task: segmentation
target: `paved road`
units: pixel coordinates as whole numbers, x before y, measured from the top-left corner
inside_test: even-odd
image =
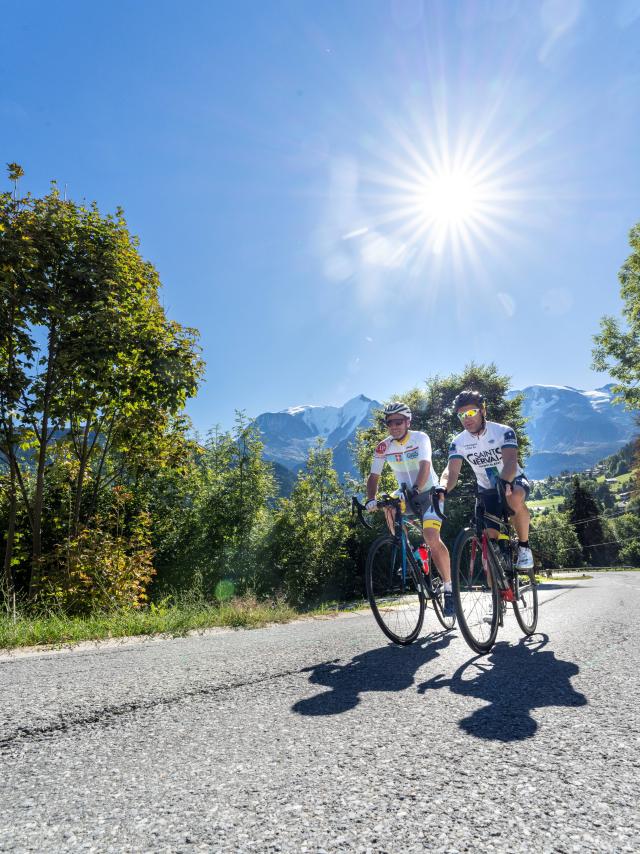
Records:
[[[491,656],[474,657],[457,631],[443,636],[429,613],[422,640],[407,649],[388,645],[369,613],[257,630],[15,657],[0,657],[0,851],[214,851],[529,852],[640,851],[638,670],[640,661],[640,574],[615,573],[586,582],[553,583],[544,587],[538,635],[525,644],[511,615]]]

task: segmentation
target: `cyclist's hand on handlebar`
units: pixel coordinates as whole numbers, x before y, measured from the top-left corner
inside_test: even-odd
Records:
[[[434,493],[436,497],[437,497],[439,501],[444,501],[444,499],[447,494],[447,488],[440,486],[434,487]]]
[[[374,499],[371,499],[367,500],[364,506],[366,511],[371,513],[372,512],[376,511],[377,507],[377,501],[374,497]]]
[[[505,493],[506,496],[510,496],[512,493],[512,481],[509,481],[501,478],[500,481],[504,489]]]

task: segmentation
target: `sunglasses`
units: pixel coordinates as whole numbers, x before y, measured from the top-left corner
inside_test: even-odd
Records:
[[[458,417],[462,422],[466,418],[472,418],[478,415],[481,410],[477,408],[473,408],[463,412],[458,413]]]
[[[390,419],[385,422],[387,426],[400,426],[404,425],[405,421],[404,417],[401,419]]]

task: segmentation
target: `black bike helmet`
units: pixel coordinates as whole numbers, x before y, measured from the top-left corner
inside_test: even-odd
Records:
[[[453,408],[455,412],[461,407],[467,405],[473,405],[478,407],[484,413],[486,409],[485,397],[478,391],[469,389],[465,389],[457,395],[453,402]]]

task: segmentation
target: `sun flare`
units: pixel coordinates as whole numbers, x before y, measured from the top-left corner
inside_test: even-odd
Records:
[[[396,138],[395,153],[381,151],[377,166],[365,176],[367,205],[369,213],[368,241],[385,239],[389,257],[386,266],[399,266],[418,274],[437,256],[451,261],[457,269],[470,263],[477,270],[483,252],[499,252],[510,235],[521,196],[520,177],[516,166],[517,154],[480,133],[453,141],[445,134],[431,138],[423,136],[424,145],[402,134]]]
[[[426,219],[436,223],[451,225],[461,224],[472,219],[479,211],[479,196],[478,189],[472,176],[463,172],[448,172],[440,174],[436,174],[418,190],[418,197]]]

